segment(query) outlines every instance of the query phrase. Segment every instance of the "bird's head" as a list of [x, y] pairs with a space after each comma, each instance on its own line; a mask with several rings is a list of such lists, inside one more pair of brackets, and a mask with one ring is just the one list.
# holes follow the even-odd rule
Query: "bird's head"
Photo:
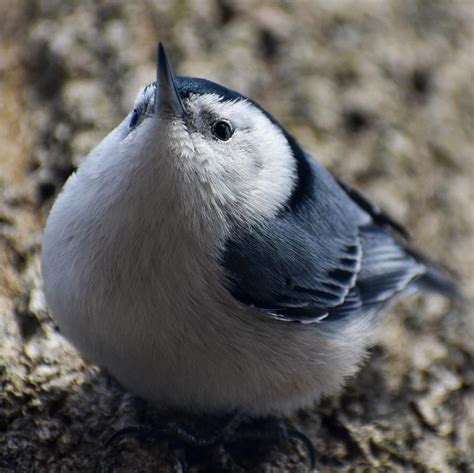
[[247, 222], [252, 219], [267, 218], [277, 213], [287, 202], [295, 185], [296, 175], [296, 161], [286, 133], [274, 119], [254, 102], [233, 91], [207, 80], [189, 77], [175, 77], [162, 44], [158, 49], [157, 80], [139, 92], [132, 110], [120, 126], [120, 145], [131, 159], [157, 179], [156, 186], [168, 186], [171, 192], [186, 200], [190, 206], [195, 200], [204, 211], [209, 206], [230, 217]]

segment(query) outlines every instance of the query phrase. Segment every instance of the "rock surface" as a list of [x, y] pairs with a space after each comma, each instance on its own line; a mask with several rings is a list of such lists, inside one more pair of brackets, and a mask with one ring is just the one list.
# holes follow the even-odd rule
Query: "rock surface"
[[[273, 113], [318, 159], [341, 178], [356, 185], [410, 229], [416, 245], [460, 274], [467, 299], [474, 301], [474, 6], [468, 1], [318, 1], [182, 0], [121, 2], [117, 0], [98, 1], [22, 0], [0, 3], [0, 327], [0, 472], [209, 472], [213, 471], [254, 472], [306, 471], [304, 448], [291, 442], [240, 442], [201, 449], [189, 448], [175, 442], [126, 439], [105, 449], [104, 441], [120, 427], [136, 424], [155, 412], [82, 359], [58, 333], [47, 312], [41, 288], [39, 261], [42, 229], [54, 196], [90, 149], [124, 117], [139, 87], [153, 80], [156, 41], [164, 41], [178, 73], [209, 78], [248, 94]], [[474, 470], [474, 313], [470, 307], [458, 308], [437, 297], [411, 299], [397, 305], [382, 325], [379, 342], [358, 376], [350, 380], [343, 394], [289, 420], [311, 438], [318, 452], [318, 466], [321, 471], [469, 472]]]

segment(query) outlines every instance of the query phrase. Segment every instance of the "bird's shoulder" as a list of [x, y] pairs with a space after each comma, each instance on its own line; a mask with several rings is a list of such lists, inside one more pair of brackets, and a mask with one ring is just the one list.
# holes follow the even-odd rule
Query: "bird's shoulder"
[[301, 150], [296, 155], [298, 182], [288, 203], [274, 218], [253, 228], [236, 228], [227, 240], [221, 261], [227, 276], [227, 287], [236, 299], [248, 305], [261, 309], [263, 313], [278, 319], [306, 323], [335, 320], [364, 311], [383, 303], [408, 286], [422, 269], [397, 240], [393, 232], [404, 233], [401, 226], [353, 189], [337, 181], [326, 169]]

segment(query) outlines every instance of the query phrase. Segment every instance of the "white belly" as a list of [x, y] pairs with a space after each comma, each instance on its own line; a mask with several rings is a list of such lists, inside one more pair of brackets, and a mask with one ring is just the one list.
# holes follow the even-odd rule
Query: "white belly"
[[[290, 412], [338, 389], [344, 377], [354, 373], [372, 331], [363, 319], [356, 322], [359, 326], [349, 325], [334, 338], [323, 337], [316, 326], [293, 324], [270, 319], [256, 310], [238, 303], [222, 285], [223, 276], [218, 264], [217, 245], [208, 235], [196, 235], [182, 224], [178, 209], [168, 209], [162, 216], [158, 205], [145, 202], [128, 202], [126, 192], [120, 198], [110, 199], [105, 193], [113, 191], [102, 183], [89, 180], [82, 188], [82, 168], [78, 176], [69, 181], [51, 213], [44, 236], [42, 267], [46, 299], [61, 330], [87, 359], [104, 367], [126, 387], [144, 398], [158, 403], [197, 411], [220, 412], [236, 409], [255, 414]], [[138, 212], [148, 205], [151, 209], [148, 218], [154, 225], [142, 225], [136, 221]], [[341, 345], [347, 346], [341, 358]], [[206, 227], [201, 225], [199, 232], [206, 232]]]

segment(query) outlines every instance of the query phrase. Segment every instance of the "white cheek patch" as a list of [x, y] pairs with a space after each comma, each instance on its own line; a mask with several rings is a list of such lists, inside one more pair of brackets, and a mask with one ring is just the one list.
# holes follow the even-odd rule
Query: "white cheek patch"
[[194, 161], [198, 166], [196, 171], [204, 176], [204, 180], [209, 183], [208, 190], [214, 194], [214, 198], [227, 208], [235, 217], [244, 222], [274, 215], [283, 207], [290, 197], [296, 178], [296, 162], [291, 149], [282, 131], [265, 116], [263, 112], [248, 101], [221, 101], [217, 94], [191, 95], [187, 103], [188, 109], [195, 116], [205, 113], [230, 120], [236, 131], [227, 143], [204, 136], [198, 131], [191, 134], [196, 154]]
[[250, 103], [242, 103], [243, 107], [249, 110], [241, 110], [253, 119], [243, 137], [248, 148], [247, 154], [243, 163], [244, 166], [251, 164], [257, 166], [258, 172], [253, 176], [252, 185], [246, 207], [266, 216], [274, 215], [288, 201], [296, 181], [296, 162], [286, 138], [278, 127], [271, 122], [259, 109], [257, 114], [255, 108]]

